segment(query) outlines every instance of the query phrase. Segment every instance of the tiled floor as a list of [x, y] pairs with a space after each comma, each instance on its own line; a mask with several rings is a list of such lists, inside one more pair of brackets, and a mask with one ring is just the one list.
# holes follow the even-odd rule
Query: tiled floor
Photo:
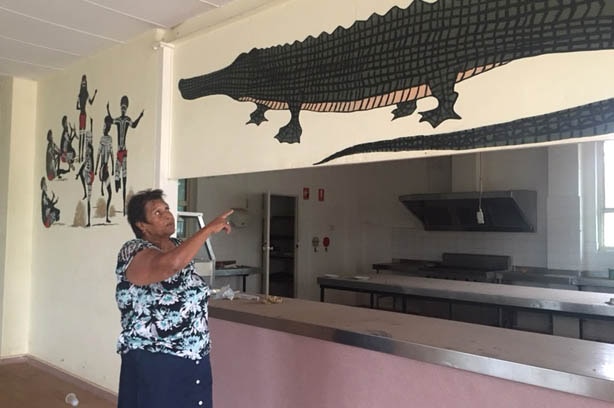
[[18, 363], [0, 364], [0, 407], [5, 408], [65, 408], [70, 407], [65, 401], [66, 394], [72, 392], [76, 394], [79, 400], [79, 407], [88, 408], [115, 408], [116, 404], [93, 393], [88, 389], [79, 387], [74, 384], [26, 362], [16, 362]]

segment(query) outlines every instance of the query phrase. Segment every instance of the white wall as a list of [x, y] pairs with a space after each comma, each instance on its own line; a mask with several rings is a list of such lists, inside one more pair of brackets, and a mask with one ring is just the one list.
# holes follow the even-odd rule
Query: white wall
[[[485, 152], [481, 154], [482, 181], [484, 190], [528, 189], [537, 191], [537, 228], [535, 233], [462, 232], [424, 231], [421, 225], [397, 200], [398, 195], [422, 192], [475, 191], [479, 188], [479, 156], [474, 154], [435, 158], [328, 167], [200, 178], [198, 184], [198, 201], [196, 209], [212, 216], [227, 207], [243, 207], [248, 203], [252, 220], [248, 229], [235, 229], [232, 235], [214, 237], [214, 249], [219, 259], [235, 259], [240, 263], [260, 265], [261, 218], [262, 214], [260, 193], [267, 190], [278, 194], [299, 196], [299, 230], [301, 245], [299, 252], [299, 298], [318, 299], [318, 293], [315, 278], [325, 273], [355, 274], [369, 271], [372, 264], [398, 258], [440, 260], [442, 252], [459, 252], [510, 255], [515, 265], [591, 271], [603, 277], [614, 262], [614, 253], [597, 249], [596, 150], [599, 141], [579, 144]], [[310, 245], [312, 236], [330, 236], [332, 244], [328, 252], [313, 253]], [[326, 188], [326, 200], [321, 204], [313, 199], [314, 192], [321, 187]], [[312, 199], [307, 201], [300, 199], [303, 186], [311, 189]], [[251, 277], [250, 290], [259, 290], [259, 279]]]
[[[427, 232], [420, 229], [412, 231], [406, 229], [397, 231], [396, 249], [393, 257], [407, 257], [411, 258], [440, 259], [442, 252], [480, 253], [510, 255], [515, 265], [545, 266], [547, 254], [546, 249], [547, 226], [545, 215], [545, 206], [548, 177], [545, 165], [547, 161], [547, 150], [543, 148], [533, 148], [482, 153], [482, 177], [484, 190], [499, 190], [522, 189], [534, 190], [538, 192], [537, 211], [537, 228], [535, 233], [461, 232]], [[478, 191], [478, 186], [472, 188], [468, 185], [455, 191]], [[452, 171], [454, 172], [456, 168], [453, 164]]]
[[[249, 225], [245, 228], [235, 228], [230, 235], [219, 234], [211, 238], [217, 260], [231, 259], [245, 265], [261, 265], [261, 256], [262, 194], [268, 190], [273, 194], [293, 196], [298, 197], [298, 235], [299, 247], [297, 256], [301, 273], [298, 277], [298, 296], [304, 298], [317, 298], [319, 291], [311, 283], [317, 275], [327, 273], [339, 273], [340, 269], [345, 269], [346, 259], [351, 252], [352, 240], [347, 226], [352, 217], [347, 213], [346, 200], [352, 189], [350, 173], [341, 171], [333, 177], [330, 168], [303, 170], [300, 177], [296, 177], [296, 171], [271, 172], [199, 179], [198, 187], [197, 211], [203, 211], [207, 220], [230, 207], [241, 207], [249, 209]], [[327, 253], [320, 248], [318, 252], [314, 252], [310, 241], [317, 235], [321, 240], [324, 235], [331, 237], [331, 245]], [[260, 290], [258, 277], [250, 277], [248, 290], [256, 291]], [[320, 187], [326, 190], [324, 202], [317, 201], [317, 191]], [[302, 187], [310, 187], [310, 200], [302, 200]]]
[[[548, 148], [535, 148], [482, 153], [482, 177], [484, 190], [530, 189], [538, 191], [537, 229], [535, 233], [434, 232], [426, 231], [413, 215], [398, 200], [399, 195], [414, 193], [450, 191], [452, 174], [460, 173], [468, 174], [467, 167], [473, 168], [476, 155], [460, 156], [460, 161], [445, 157], [306, 169], [199, 178], [197, 209], [210, 217], [229, 207], [244, 207], [248, 203], [252, 221], [247, 229], [235, 229], [231, 235], [213, 237], [214, 250], [218, 259], [232, 259], [245, 264], [260, 265], [261, 221], [262, 217], [260, 193], [269, 190], [275, 194], [299, 196], [298, 225], [300, 243], [298, 268], [299, 298], [318, 299], [317, 276], [327, 273], [352, 275], [370, 271], [373, 263], [390, 261], [394, 258], [440, 260], [442, 252], [460, 252], [511, 255], [515, 264], [545, 267], [548, 260], [546, 203], [548, 196]], [[321, 240], [326, 235], [332, 240], [328, 251], [313, 252], [310, 243], [314, 235]], [[325, 188], [325, 202], [319, 202], [313, 197], [318, 188]], [[311, 200], [302, 200], [302, 187], [309, 187], [312, 193]], [[259, 290], [257, 278], [252, 278], [251, 290]], [[572, 218], [578, 218], [580, 214], [568, 214]], [[463, 191], [476, 191], [475, 187]]]

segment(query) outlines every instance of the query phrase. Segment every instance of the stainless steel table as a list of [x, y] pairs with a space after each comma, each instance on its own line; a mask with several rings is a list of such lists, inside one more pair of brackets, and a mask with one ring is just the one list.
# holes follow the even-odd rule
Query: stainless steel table
[[245, 292], [246, 290], [246, 280], [247, 276], [254, 274], [261, 274], [261, 269], [257, 267], [245, 266], [240, 265], [240, 266], [215, 269], [214, 272], [214, 279], [220, 277], [242, 277], [242, 291]]
[[344, 277], [321, 276], [316, 279], [320, 287], [320, 300], [324, 301], [325, 289], [333, 289], [366, 293], [370, 294], [372, 309], [374, 295], [394, 295], [403, 297], [403, 310], [406, 311], [405, 302], [408, 297], [424, 298], [455, 303], [467, 303], [497, 306], [501, 312], [502, 309], [540, 311], [553, 314], [585, 318], [593, 318], [614, 320], [614, 305], [610, 304], [611, 294], [603, 293], [544, 288], [477, 282], [458, 281], [387, 274], [370, 274], [366, 280], [360, 280], [350, 276]]

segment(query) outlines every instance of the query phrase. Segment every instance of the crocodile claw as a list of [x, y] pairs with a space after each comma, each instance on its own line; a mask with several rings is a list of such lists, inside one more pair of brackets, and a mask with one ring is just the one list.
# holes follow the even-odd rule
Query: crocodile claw
[[437, 108], [432, 110], [420, 113], [421, 117], [420, 122], [424, 122], [425, 121], [429, 123], [434, 128], [436, 127], [444, 121], [450, 119], [461, 119], [461, 117], [453, 111], [447, 112], [442, 111], [440, 108]]
[[454, 105], [458, 95], [455, 91], [446, 99], [439, 99], [439, 104], [436, 108], [429, 111], [420, 112], [421, 117], [420, 122], [426, 121], [434, 128], [436, 127], [444, 121], [450, 119], [462, 119], [454, 110]]
[[288, 124], [281, 128], [278, 133], [275, 137], [281, 143], [300, 143], [300, 137], [302, 133], [302, 128], [298, 121], [290, 121]]
[[398, 103], [396, 108], [392, 112], [393, 116], [392, 120], [394, 120], [403, 117], [408, 116], [414, 113], [417, 107], [417, 104], [415, 100], [411, 100], [413, 101], [409, 101]]
[[257, 104], [257, 108], [250, 115], [250, 120], [245, 124], [254, 124], [259, 125], [263, 122], [269, 120], [265, 117], [265, 113], [269, 108], [266, 106], [261, 104]]

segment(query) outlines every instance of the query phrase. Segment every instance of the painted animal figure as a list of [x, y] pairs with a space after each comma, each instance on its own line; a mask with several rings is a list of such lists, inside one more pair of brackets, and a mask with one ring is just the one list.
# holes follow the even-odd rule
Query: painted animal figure
[[609, 134], [614, 132], [614, 98], [596, 102], [560, 111], [483, 127], [441, 134], [404, 137], [360, 144], [344, 149], [329, 156], [315, 164], [319, 165], [346, 156], [364, 153], [414, 151], [437, 150], [467, 150], [490, 147], [498, 147], [556, 141], [575, 138], [582, 138]]
[[394, 105], [393, 119], [411, 115], [416, 109], [416, 100], [430, 96], [437, 98], [438, 107], [422, 113], [420, 121], [426, 121], [435, 127], [447, 119], [461, 119], [454, 109], [458, 95], [454, 89], [456, 83], [515, 60], [544, 54], [609, 49], [614, 48], [614, 0], [441, 0], [431, 3], [414, 0], [406, 9], [395, 7], [382, 16], [376, 14], [347, 28], [339, 27], [331, 33], [323, 33], [316, 38], [310, 37], [301, 42], [250, 51], [239, 55], [231, 65], [216, 72], [180, 80], [179, 89], [184, 99], [191, 99], [221, 93], [239, 101], [249, 101], [257, 105], [248, 122], [258, 125], [266, 121], [265, 112], [270, 109], [290, 110], [291, 118], [275, 137], [281, 142], [292, 143], [299, 142], [302, 131], [298, 116], [301, 110], [321, 112], [353, 112]]

